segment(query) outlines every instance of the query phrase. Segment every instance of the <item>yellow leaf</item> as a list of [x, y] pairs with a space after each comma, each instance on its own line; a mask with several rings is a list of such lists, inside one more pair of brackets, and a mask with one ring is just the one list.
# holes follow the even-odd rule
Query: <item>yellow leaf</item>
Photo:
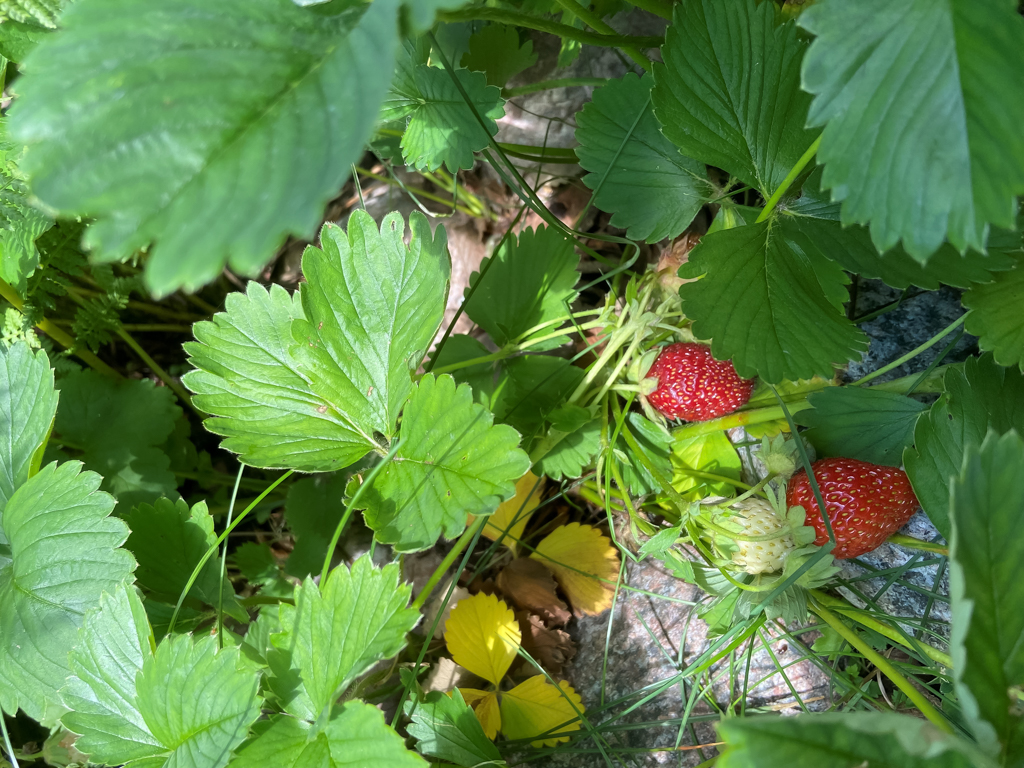
[[[529, 471], [516, 482], [516, 492], [514, 497], [499, 505], [497, 509], [488, 519], [482, 534], [494, 542], [499, 539], [515, 553], [525, 527], [541, 500], [545, 484], [533, 473]], [[474, 516], [470, 514], [468, 523], [472, 523]]]
[[487, 737], [493, 741], [501, 727], [501, 716], [496, 693], [467, 688], [460, 688], [463, 698], [473, 709]]
[[460, 600], [447, 621], [445, 637], [449, 652], [456, 663], [494, 684], [498, 685], [516, 656], [521, 642], [521, 633], [513, 612], [505, 603], [494, 596], [482, 593]]
[[[582, 713], [584, 709], [580, 697], [567, 682], [562, 681], [557, 689], [542, 675], [536, 675], [503, 694], [500, 706], [501, 730], [507, 739], [525, 739], [557, 729], [554, 734], [568, 734], [580, 728], [577, 712]], [[531, 742], [533, 747], [554, 746], [561, 741], [568, 741], [569, 736], [553, 736]], [[572, 703], [566, 697], [572, 698]]]
[[577, 523], [572, 523], [557, 528], [540, 543], [531, 557], [539, 559], [554, 572], [556, 578], [574, 608], [579, 612], [594, 615], [610, 607], [613, 595], [613, 586], [607, 582], [614, 583], [618, 576], [619, 562], [618, 554], [608, 538], [595, 528]]

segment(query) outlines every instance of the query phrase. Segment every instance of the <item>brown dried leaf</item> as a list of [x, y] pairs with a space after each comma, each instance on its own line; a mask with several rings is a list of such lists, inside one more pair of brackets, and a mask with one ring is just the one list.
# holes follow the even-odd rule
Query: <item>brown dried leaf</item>
[[520, 609], [539, 615], [545, 623], [554, 626], [564, 626], [571, 617], [567, 604], [559, 599], [556, 592], [557, 586], [551, 571], [540, 561], [526, 557], [520, 557], [510, 562], [498, 575], [497, 583], [503, 594], [508, 598]]
[[522, 633], [522, 647], [552, 675], [561, 675], [563, 666], [575, 656], [576, 648], [567, 632], [559, 629], [547, 629], [538, 616], [522, 611], [516, 614]]

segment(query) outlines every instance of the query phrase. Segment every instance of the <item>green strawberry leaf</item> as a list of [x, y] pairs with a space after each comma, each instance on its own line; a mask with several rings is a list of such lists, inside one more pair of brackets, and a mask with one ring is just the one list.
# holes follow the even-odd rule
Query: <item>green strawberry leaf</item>
[[988, 225], [1013, 229], [1017, 195], [1024, 192], [1024, 99], [1016, 97], [1024, 72], [1024, 24], [1013, 0], [930, 2], [915, 0], [873, 0], [851, 3], [841, 0], [823, 0], [799, 16], [799, 24], [816, 36], [803, 62], [802, 84], [815, 97], [808, 116], [808, 125], [825, 127], [817, 159], [825, 165], [823, 184], [842, 205], [843, 223], [869, 223], [876, 250], [886, 251], [901, 241], [909, 254], [923, 263], [947, 238], [958, 251], [984, 251]]
[[101, 478], [92, 472], [83, 472], [79, 461], [45, 466], [16, 490], [3, 509], [2, 528], [7, 551], [0, 555], [0, 635], [5, 639], [0, 653], [0, 705], [11, 715], [20, 707], [30, 717], [51, 726], [59, 712], [58, 692], [68, 674], [68, 652], [75, 644], [84, 612], [98, 603], [101, 594], [129, 580], [135, 564], [129, 552], [120, 547], [129, 534], [126, 524], [110, 516], [115, 499], [99, 490]]
[[73, 711], [62, 718], [67, 727], [80, 735], [79, 748], [88, 750], [91, 762], [144, 767], [198, 765], [220, 768], [227, 765], [232, 750], [243, 741], [249, 727], [260, 714], [257, 670], [234, 646], [218, 650], [216, 637], [169, 636], [152, 651], [152, 634], [137, 594], [122, 585], [115, 593], [103, 596], [99, 610], [92, 610], [85, 618], [79, 645], [71, 654], [72, 675], [62, 693], [65, 704]]
[[412, 589], [402, 582], [398, 564], [390, 564], [381, 569], [374, 568], [368, 555], [354, 561], [351, 570], [341, 565], [331, 571], [322, 590], [309, 578], [295, 589], [295, 604], [280, 606], [281, 633], [271, 636], [274, 649], [270, 653], [270, 664], [276, 675], [269, 682], [290, 714], [312, 721], [317, 720], [357, 678], [379, 661], [396, 655], [406, 644], [405, 634], [421, 619], [419, 612], [407, 607]]
[[461, 69], [455, 71], [456, 76], [486, 126], [484, 130], [447, 71], [415, 62], [413, 56], [401, 57], [395, 77], [381, 112], [380, 119], [385, 122], [408, 119], [401, 145], [406, 164], [421, 170], [433, 171], [444, 165], [450, 173], [473, 167], [475, 152], [489, 146], [490, 138], [498, 132], [495, 119], [503, 116], [504, 111], [499, 89], [488, 85], [486, 78], [482, 73]]
[[70, 0], [0, 0], [0, 19], [7, 23], [7, 19], [17, 22], [37, 24], [51, 29], [56, 27], [62, 11]]
[[736, 487], [726, 482], [708, 480], [694, 475], [693, 471], [705, 472], [740, 480], [742, 468], [742, 460], [723, 430], [705, 435], [682, 439], [676, 438], [671, 442], [672, 486], [687, 501], [698, 501], [709, 495], [724, 496], [735, 496]]
[[[486, 331], [498, 346], [551, 337], [530, 347], [534, 350], [548, 350], [567, 343], [568, 337], [556, 334], [566, 323], [569, 312], [566, 306], [575, 300], [578, 258], [572, 241], [553, 228], [538, 226], [537, 230], [525, 229], [518, 237], [510, 236], [495, 255], [482, 262], [481, 271], [471, 275], [464, 306], [466, 315]], [[540, 324], [545, 327], [533, 331]]]
[[466, 4], [468, 0], [407, 0], [402, 4], [403, 17], [408, 26], [408, 31], [414, 34], [426, 32], [433, 26], [436, 13], [440, 11], [454, 10]]
[[319, 224], [325, 203], [336, 195], [370, 135], [391, 75], [397, 43], [396, 2], [351, 5], [330, 15], [280, 0], [171, 0], [154, 4], [145, 0], [71, 3], [62, 19], [62, 29], [43, 41], [26, 59], [11, 127], [15, 137], [31, 147], [24, 164], [35, 194], [60, 213], [95, 218], [85, 240], [101, 259], [117, 261], [149, 246], [145, 277], [151, 291], [162, 296], [178, 288], [195, 289], [219, 275], [226, 263], [241, 274], [256, 274], [290, 233], [308, 238]]
[[503, 361], [501, 366], [502, 374], [496, 387], [498, 394], [494, 397], [493, 410], [495, 421], [511, 425], [525, 437], [529, 437], [541, 431], [546, 417], [549, 413], [563, 404], [583, 379], [584, 371], [564, 359], [543, 355], [524, 355]]
[[404, 413], [400, 446], [394, 459], [380, 473], [364, 495], [366, 521], [381, 542], [392, 544], [401, 552], [421, 550], [432, 546], [441, 535], [452, 539], [465, 529], [467, 514], [490, 515], [502, 501], [514, 496], [514, 482], [529, 470], [530, 462], [526, 454], [517, 447], [519, 436], [510, 426], [492, 424], [492, 415], [483, 407], [473, 403], [469, 386], [457, 385], [450, 376], [425, 375], [416, 387]]
[[[539, 460], [534, 468], [535, 473], [545, 475], [555, 480], [579, 478], [584, 472], [584, 468], [588, 466], [600, 448], [601, 421], [595, 418], [573, 432], [566, 435], [557, 442], [552, 449]], [[553, 429], [549, 435], [555, 434]]]
[[810, 428], [802, 433], [814, 446], [820, 457], [848, 457], [880, 465], [899, 467], [903, 462], [904, 449], [912, 445], [915, 425], [926, 405], [903, 395], [859, 387], [829, 387], [808, 396], [808, 402], [814, 407], [794, 414], [796, 423]]
[[285, 504], [285, 518], [296, 543], [287, 560], [286, 571], [289, 575], [304, 579], [308, 576], [318, 574], [322, 567], [329, 543], [345, 509], [344, 498], [348, 478], [343, 472], [306, 478], [293, 483], [289, 486]]
[[718, 768], [776, 768], [783, 765], [793, 768], [850, 768], [867, 764], [874, 768], [977, 768], [977, 748], [964, 740], [941, 732], [925, 720], [888, 712], [848, 712], [823, 714], [807, 714], [796, 717], [760, 716], [727, 719], [719, 723], [719, 733], [727, 745], [717, 764]]
[[0, 343], [0, 437], [0, 511], [18, 488], [28, 480], [33, 458], [47, 437], [58, 405], [58, 398], [54, 388], [53, 372], [44, 351], [33, 353], [25, 343], [17, 343], [9, 348]]
[[426, 217], [416, 211], [409, 218], [411, 237], [408, 246], [402, 241], [406, 228], [399, 212], [387, 214], [379, 227], [366, 212], [357, 210], [350, 216], [347, 233], [331, 223], [324, 226], [319, 248], [307, 247], [301, 262], [306, 281], [301, 292], [304, 317], [293, 324], [293, 336], [298, 346], [292, 353], [315, 390], [335, 411], [348, 417], [364, 439], [374, 445], [373, 432], [394, 436], [398, 414], [412, 390], [411, 372], [418, 368], [442, 320], [451, 268], [444, 227], [432, 234]]
[[1024, 615], [1019, 608], [1024, 602], [1024, 584], [1010, 564], [1023, 562], [1024, 552], [1024, 441], [1016, 431], [1002, 436], [990, 431], [980, 449], [975, 443], [969, 447], [962, 471], [952, 484], [950, 510], [952, 537], [950, 553], [953, 624], [951, 646], [956, 687], [963, 711], [980, 746], [993, 757], [1003, 750], [1003, 765], [1019, 765], [1024, 757], [1024, 718], [1019, 708], [1019, 692], [1024, 682]]
[[159, 497], [176, 495], [177, 481], [170, 469], [170, 458], [159, 448], [172, 433], [176, 422], [182, 415], [172, 391], [165, 387], [156, 387], [151, 380], [112, 379], [89, 369], [63, 377], [59, 382], [61, 399], [54, 430], [70, 444], [82, 451], [81, 458], [87, 468], [104, 476], [102, 488], [115, 496], [124, 510], [141, 503], [154, 503]]
[[0, 55], [14, 62], [21, 62], [34, 47], [51, 33], [52, 29], [32, 23], [26, 23], [7, 19], [0, 26]]
[[980, 445], [990, 428], [1001, 434], [1013, 429], [1024, 435], [1024, 377], [1019, 370], [1003, 368], [996, 364], [989, 353], [979, 358], [970, 358], [962, 365], [948, 369], [943, 378], [944, 393], [918, 421], [914, 435], [914, 446], [904, 452], [904, 464], [915, 493], [932, 523], [948, 541], [951, 533], [949, 518], [949, 484], [952, 478], [959, 475], [967, 447], [972, 444]]
[[806, 48], [792, 22], [781, 24], [774, 4], [747, 0], [684, 0], [676, 6], [662, 51], [663, 63], [655, 65], [652, 98], [655, 113], [665, 135], [688, 157], [720, 168], [760, 191], [767, 200], [814, 140], [816, 133], [804, 128], [810, 97], [800, 89], [799, 63]]
[[1024, 312], [1020, 311], [1024, 303], [1024, 253], [1016, 257], [1015, 266], [1012, 270], [995, 275], [992, 283], [972, 286], [963, 296], [962, 303], [972, 311], [965, 322], [965, 330], [979, 337], [978, 345], [983, 350], [992, 352], [997, 363], [1006, 366], [1018, 366], [1024, 372]]
[[264, 768], [269, 765], [278, 768], [353, 768], [365, 766], [376, 768], [426, 768], [427, 763], [415, 753], [406, 749], [402, 737], [386, 724], [383, 713], [375, 707], [360, 701], [347, 701], [336, 708], [324, 727], [316, 727], [295, 718], [279, 715], [260, 723], [254, 728], [255, 736], [239, 749], [237, 756], [230, 764], [230, 768]]
[[[645, 455], [647, 462], [655, 467], [664, 478], [672, 478], [673, 474], [671, 459], [671, 437], [666, 430], [638, 413], [632, 412], [627, 417], [627, 423], [623, 428], [628, 428]], [[620, 470], [623, 481], [632, 493], [638, 495], [642, 494], [659, 493], [663, 488], [658, 479], [629, 447], [624, 438], [620, 434], [615, 449], [628, 459], [620, 464]], [[609, 439], [615, 425], [609, 424]]]
[[783, 217], [720, 231], [705, 236], [678, 273], [682, 277], [703, 279], [680, 286], [684, 314], [693, 320], [693, 332], [699, 339], [711, 339], [715, 358], [732, 360], [738, 374], [746, 378], [759, 376], [767, 383], [832, 376], [833, 367], [855, 357], [868, 346], [866, 336], [846, 318], [842, 305], [849, 298], [845, 286], [850, 281], [839, 266], [825, 256], [821, 246], [790, 217]]
[[[431, 371], [443, 373], [446, 367], [466, 362], [490, 355], [491, 351], [477, 339], [471, 336], [462, 334], [453, 334], [446, 341], [443, 347], [431, 353], [432, 364]], [[489, 362], [457, 368], [450, 373], [457, 383], [469, 384], [472, 388], [475, 401], [491, 409], [491, 398], [495, 391], [495, 366]]]
[[[277, 558], [268, 543], [247, 542], [235, 549], [231, 556], [235, 565], [249, 584], [258, 588], [261, 595], [270, 597], [291, 598], [294, 590], [292, 584], [282, 576], [282, 570]], [[247, 630], [246, 637], [250, 634]]]
[[470, 37], [468, 51], [461, 57], [461, 66], [471, 70], [484, 72], [488, 86], [504, 87], [512, 77], [534, 65], [537, 60], [537, 54], [533, 52], [533, 43], [529, 39], [521, 46], [518, 29], [498, 24], [492, 24], [486, 26]]
[[466, 704], [459, 689], [455, 687], [450, 696], [441, 691], [430, 692], [422, 701], [409, 700], [406, 706], [406, 713], [412, 721], [407, 728], [410, 735], [417, 739], [419, 753], [462, 766], [473, 766], [501, 763], [501, 753], [487, 737], [478, 719], [471, 708]]
[[681, 154], [662, 132], [652, 108], [650, 96], [653, 80], [648, 74], [642, 78], [630, 73], [620, 80], [614, 80], [595, 90], [592, 99], [577, 116], [576, 140], [580, 144], [575, 150], [581, 165], [588, 173], [583, 180], [587, 187], [595, 191], [594, 204], [601, 210], [613, 213], [611, 225], [627, 230], [629, 239], [655, 242], [679, 235], [691, 222], [698, 211], [711, 197], [712, 191], [704, 165]]
[[[35, 240], [53, 226], [53, 219], [31, 205], [29, 201], [29, 190], [18, 167], [23, 148], [10, 140], [7, 131], [6, 118], [0, 118], [0, 278], [14, 286], [20, 295], [25, 295], [27, 279], [39, 265], [40, 255]], [[5, 32], [7, 27], [19, 24], [16, 22], [6, 22], [0, 25], [0, 33]]]

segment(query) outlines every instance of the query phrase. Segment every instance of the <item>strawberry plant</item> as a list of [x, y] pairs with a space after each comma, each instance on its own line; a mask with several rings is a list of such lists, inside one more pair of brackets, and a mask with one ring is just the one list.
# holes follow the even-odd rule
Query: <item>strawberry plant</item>
[[[217, 0], [0, 0], [0, 295], [5, 299], [0, 368], [0, 728], [4, 764], [167, 766], [389, 766], [519, 764], [548, 760], [655, 764], [666, 751], [699, 766], [1024, 766], [1024, 597], [1017, 567], [1024, 557], [1024, 217], [1024, 11], [1011, 0]], [[663, 601], [686, 621], [677, 652], [665, 649], [641, 613], [622, 610], [627, 594]], [[628, 692], [605, 691], [610, 667], [660, 656], [670, 672]], [[775, 650], [784, 643], [829, 680], [822, 696], [806, 697]], [[786, 689], [764, 707], [750, 673], [765, 658]], [[693, 601], [652, 590], [651, 569], [688, 589]], [[600, 633], [602, 669], [572, 661]], [[679, 714], [636, 723], [633, 713], [680, 703]], [[880, 326], [900, 344], [880, 353]]]

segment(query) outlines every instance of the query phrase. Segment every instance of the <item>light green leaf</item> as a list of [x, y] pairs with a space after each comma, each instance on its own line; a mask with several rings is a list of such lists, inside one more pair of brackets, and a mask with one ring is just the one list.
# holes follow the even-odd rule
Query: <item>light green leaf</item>
[[943, 733], [923, 719], [891, 713], [848, 712], [840, 714], [808, 714], [796, 717], [761, 716], [736, 718], [720, 721], [718, 728], [727, 745], [717, 764], [719, 768], [777, 768], [784, 765], [793, 768], [852, 768], [869, 764], [872, 768], [976, 768], [976, 749], [966, 741]]
[[901, 240], [908, 254], [923, 262], [947, 239], [961, 252], [969, 247], [984, 252], [988, 224], [1013, 229], [1017, 207], [1015, 196], [1024, 191], [1024, 99], [1019, 98], [1020, 83], [1024, 77], [1024, 24], [1013, 0], [950, 0], [938, 3], [927, 0], [873, 0], [851, 3], [841, 0], [823, 0], [799, 16], [799, 24], [816, 36], [803, 62], [802, 87], [816, 95], [808, 117], [809, 125], [825, 127], [817, 159], [825, 165], [823, 184], [842, 205], [843, 223], [869, 223], [876, 249], [884, 252]]
[[651, 106], [650, 94], [654, 79], [647, 74], [641, 79], [629, 72], [625, 77], [595, 90], [592, 99], [577, 116], [576, 140], [580, 144], [575, 150], [581, 165], [588, 173], [583, 180], [587, 187], [597, 191], [593, 202], [599, 209], [613, 213], [611, 224], [626, 230], [629, 239], [653, 242], [677, 236], [688, 226], [700, 208], [710, 199], [712, 191], [704, 165], [681, 154], [662, 132]]
[[21, 62], [32, 49], [52, 31], [48, 28], [32, 23], [24, 23], [8, 19], [0, 25], [0, 54], [11, 61]]
[[666, 136], [687, 156], [722, 169], [759, 190], [767, 199], [815, 139], [815, 132], [804, 129], [810, 97], [800, 89], [799, 62], [806, 48], [792, 22], [781, 24], [774, 4], [747, 0], [685, 0], [676, 6], [662, 51], [663, 63], [654, 65], [655, 86], [652, 95], [654, 110]]
[[1004, 750], [1003, 766], [1019, 765], [1024, 757], [1024, 718], [1019, 708], [1019, 693], [1024, 686], [1024, 611], [1024, 586], [1017, 567], [1024, 559], [1024, 442], [1016, 431], [1001, 437], [990, 431], [982, 445], [972, 444], [965, 457], [964, 468], [952, 484], [950, 511], [952, 534], [950, 555], [953, 622], [951, 645], [955, 680], [961, 706], [980, 745], [994, 757]]
[[180, 288], [195, 289], [217, 276], [228, 261], [237, 272], [255, 275], [290, 234], [309, 238], [320, 221], [325, 203], [338, 192], [368, 139], [391, 76], [397, 42], [395, 0], [350, 5], [333, 15], [299, 7], [287, 0], [171, 0], [95, 0], [71, 4], [62, 18], [62, 29], [40, 44], [26, 59], [11, 127], [16, 138], [31, 147], [24, 164], [35, 194], [61, 214], [94, 217], [86, 242], [104, 260], [122, 259], [149, 245], [145, 282], [159, 296]]
[[832, 377], [834, 367], [852, 358], [867, 347], [867, 337], [844, 316], [843, 303], [849, 298], [845, 286], [850, 281], [839, 266], [824, 255], [817, 244], [788, 217], [717, 231], [703, 238], [680, 271], [681, 277], [705, 277], [680, 287], [684, 313], [693, 320], [693, 330], [698, 339], [712, 339], [712, 350], [717, 359], [731, 359], [739, 375], [748, 378], [757, 375], [769, 383], [810, 378], [816, 375]]
[[119, 548], [129, 534], [126, 524], [110, 516], [115, 501], [99, 489], [101, 478], [92, 472], [82, 472], [80, 462], [47, 465], [15, 491], [3, 511], [2, 528], [10, 550], [0, 557], [0, 635], [5, 639], [0, 651], [0, 704], [12, 715], [18, 706], [34, 719], [52, 726], [61, 706], [57, 694], [69, 672], [68, 651], [75, 645], [84, 612], [97, 605], [101, 594], [130, 579], [135, 565], [129, 551]]
[[[490, 355], [491, 351], [474, 337], [462, 334], [452, 334], [439, 350], [435, 349], [431, 354], [433, 365], [430, 371], [443, 373], [446, 367]], [[491, 397], [494, 393], [496, 373], [494, 363], [482, 363], [474, 365], [458, 368], [449, 373], [457, 383], [466, 383], [472, 387], [475, 401], [490, 408], [491, 404]]]
[[406, 714], [410, 716], [412, 721], [407, 728], [410, 735], [418, 740], [417, 748], [423, 754], [462, 766], [475, 766], [499, 763], [502, 759], [499, 751], [487, 737], [476, 714], [465, 702], [459, 689], [455, 687], [450, 696], [441, 691], [430, 692], [422, 701], [410, 700], [406, 706]]
[[[24, 148], [9, 140], [5, 118], [0, 118], [0, 278], [11, 284], [21, 295], [25, 294], [28, 276], [38, 267], [40, 256], [35, 240], [53, 225], [52, 219], [29, 203], [29, 191], [18, 166]], [[5, 22], [0, 25], [0, 37], [12, 26], [18, 22]], [[0, 48], [5, 48], [8, 41], [4, 38]]]
[[400, 447], [393, 461], [384, 468], [364, 495], [366, 521], [381, 542], [393, 544], [398, 551], [416, 551], [432, 546], [441, 534], [452, 539], [465, 529], [467, 514], [490, 515], [498, 504], [514, 496], [514, 483], [531, 466], [528, 456], [517, 447], [519, 436], [510, 426], [492, 424], [492, 416], [486, 409], [473, 403], [469, 386], [456, 384], [451, 377], [427, 375], [417, 385], [404, 413]]
[[286, 571], [289, 575], [304, 579], [308, 576], [318, 574], [322, 567], [329, 543], [344, 511], [344, 497], [348, 478], [343, 472], [306, 478], [293, 483], [289, 486], [285, 504], [285, 518], [295, 541], [295, 545], [287, 560]]
[[293, 324], [293, 336], [298, 345], [291, 355], [299, 362], [312, 387], [373, 446], [373, 432], [393, 437], [398, 415], [412, 389], [411, 373], [418, 367], [443, 318], [451, 267], [444, 227], [439, 227], [432, 235], [427, 218], [417, 211], [410, 216], [411, 239], [408, 246], [402, 241], [406, 228], [399, 212], [387, 214], [379, 228], [366, 211], [355, 211], [349, 219], [348, 234], [333, 224], [324, 225], [320, 241], [322, 249], [307, 247], [302, 262], [306, 282], [301, 292], [304, 315]]
[[256, 726], [256, 738], [250, 739], [239, 751], [230, 768], [354, 768], [426, 768], [427, 763], [415, 753], [406, 749], [401, 737], [385, 723], [383, 713], [375, 707], [360, 701], [348, 701], [338, 707], [325, 726], [314, 733], [312, 727], [303, 721], [285, 716], [276, 716]]
[[518, 29], [498, 24], [489, 24], [469, 38], [469, 50], [462, 56], [461, 65], [467, 69], [484, 72], [487, 84], [493, 86], [504, 87], [511, 78], [535, 64], [537, 60], [537, 54], [533, 52], [533, 43], [529, 39], [521, 46]]
[[697, 501], [709, 495], [732, 496], [736, 493], [735, 486], [725, 482], [710, 481], [693, 475], [691, 471], [710, 473], [739, 480], [743, 463], [723, 430], [709, 434], [686, 439], [674, 439], [671, 445], [672, 483], [675, 490], [686, 500]]
[[807, 396], [813, 408], [796, 413], [794, 419], [799, 424], [810, 428], [802, 434], [816, 447], [819, 457], [839, 456], [857, 459], [875, 464], [899, 467], [903, 462], [904, 449], [913, 443], [914, 428], [920, 414], [927, 407], [922, 403], [902, 395], [859, 387], [830, 387]]
[[193, 326], [197, 341], [184, 344], [191, 363], [199, 369], [185, 374], [182, 382], [195, 393], [194, 404], [214, 417], [203, 422], [208, 430], [225, 438], [222, 448], [240, 454], [240, 460], [251, 466], [270, 468], [288, 467], [306, 471], [331, 471], [354, 463], [376, 444], [353, 427], [344, 415], [336, 411], [314, 390], [291, 356], [293, 319], [304, 317], [297, 296], [291, 298], [282, 287], [274, 285], [269, 292], [254, 282], [249, 284], [245, 294], [231, 293], [225, 298], [226, 311]]
[[52, 28], [56, 27], [62, 10], [68, 4], [68, 0], [0, 0], [0, 21], [9, 19], [18, 22], [33, 23]]
[[950, 480], [960, 473], [966, 449], [971, 444], [980, 445], [990, 428], [1001, 434], [1013, 429], [1024, 435], [1024, 377], [1019, 370], [999, 367], [987, 353], [980, 358], [969, 358], [962, 367], [949, 368], [943, 378], [944, 393], [918, 421], [914, 435], [914, 446], [904, 452], [904, 464], [913, 488], [924, 510], [940, 533], [949, 541], [951, 530], [948, 516]]
[[972, 310], [965, 323], [965, 330], [979, 337], [978, 343], [981, 350], [992, 351], [996, 362], [1005, 366], [1019, 366], [1024, 372], [1024, 312], [1020, 311], [1024, 305], [1024, 254], [1016, 258], [1016, 266], [1012, 270], [995, 275], [992, 283], [975, 285], [962, 296], [963, 305]]
[[418, 169], [432, 171], [444, 165], [450, 173], [473, 167], [475, 152], [485, 148], [498, 130], [494, 120], [505, 114], [499, 89], [488, 85], [484, 74], [461, 69], [454, 72], [487, 128], [485, 132], [447, 71], [414, 62], [412, 57], [402, 57], [390, 91], [385, 101], [380, 117], [381, 121], [409, 120], [401, 143], [405, 163]]
[[536, 473], [546, 475], [554, 480], [573, 479], [581, 476], [600, 448], [601, 423], [598, 418], [590, 421], [577, 430], [564, 436], [552, 449], [540, 459], [535, 468]]
[[155, 386], [151, 380], [124, 379], [114, 380], [89, 369], [63, 377], [59, 382], [61, 400], [54, 431], [82, 452], [81, 457], [87, 468], [104, 476], [102, 488], [115, 496], [124, 509], [140, 503], [151, 503], [162, 496], [176, 495], [177, 481], [170, 469], [170, 458], [159, 448], [171, 434], [182, 413], [170, 388]]
[[275, 669], [288, 669], [290, 674], [271, 679], [271, 686], [281, 698], [288, 713], [311, 721], [315, 720], [342, 695], [355, 679], [379, 661], [394, 656], [406, 645], [405, 635], [421, 619], [418, 611], [407, 608], [411, 592], [410, 586], [400, 583], [400, 569], [396, 563], [376, 569], [368, 555], [353, 562], [351, 570], [343, 566], [336, 567], [329, 574], [323, 591], [309, 578], [295, 590], [295, 606], [284, 604], [280, 607], [281, 633], [272, 636], [271, 666]]
[[0, 344], [0, 437], [0, 512], [14, 492], [28, 479], [32, 458], [47, 436], [57, 408], [58, 399], [54, 387], [53, 373], [44, 352], [33, 353], [25, 343], [18, 343], [9, 348]]
[[[627, 423], [623, 428], [628, 428], [645, 455], [648, 463], [657, 469], [664, 478], [671, 478], [673, 473], [671, 462], [671, 437], [666, 430], [638, 413], [632, 412], [627, 417]], [[628, 458], [619, 468], [624, 482], [631, 493], [638, 495], [661, 492], [662, 484], [628, 445], [624, 438], [620, 435], [615, 448]], [[609, 424], [609, 440], [614, 430], [614, 424]]]
[[[547, 336], [554, 338], [530, 346], [534, 350], [552, 349], [567, 342], [568, 338], [556, 334], [567, 322], [552, 322], [569, 316], [566, 303], [571, 304], [577, 295], [574, 287], [578, 279], [576, 268], [579, 260], [572, 241], [553, 228], [538, 227], [536, 231], [528, 228], [517, 237], [510, 236], [494, 256], [482, 262], [480, 272], [471, 275], [464, 306], [467, 316], [488, 332], [494, 342], [500, 346], [516, 340], [520, 342]], [[545, 327], [527, 335], [528, 330], [549, 322]]]

